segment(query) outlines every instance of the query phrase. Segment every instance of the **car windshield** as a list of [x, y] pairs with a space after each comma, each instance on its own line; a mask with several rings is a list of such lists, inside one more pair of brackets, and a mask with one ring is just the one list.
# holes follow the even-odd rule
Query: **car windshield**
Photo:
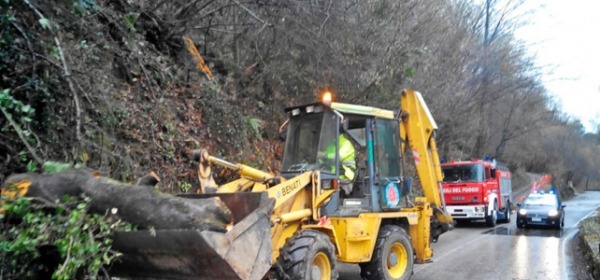
[[525, 207], [543, 207], [541, 206], [548, 207], [546, 206], [556, 207], [558, 203], [556, 197], [552, 195], [530, 195], [524, 202]]
[[474, 165], [462, 165], [444, 166], [443, 169], [444, 177], [443, 181], [446, 182], [483, 182], [483, 169], [482, 165], [476, 164]]

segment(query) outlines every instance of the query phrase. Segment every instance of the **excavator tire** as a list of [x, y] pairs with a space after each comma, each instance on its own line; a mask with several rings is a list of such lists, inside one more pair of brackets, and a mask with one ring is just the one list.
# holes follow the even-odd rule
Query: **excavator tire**
[[405, 230], [398, 226], [390, 225], [386, 225], [380, 230], [371, 261], [367, 263], [360, 263], [362, 278], [368, 280], [404, 280], [409, 279], [413, 272], [414, 256], [410, 239]]
[[334, 247], [326, 234], [315, 230], [305, 230], [300, 232], [288, 239], [285, 246], [281, 249], [278, 263], [281, 267], [283, 272], [280, 279], [299, 280], [309, 279], [314, 280], [321, 280], [338, 279], [338, 274], [335, 268], [336, 263]]

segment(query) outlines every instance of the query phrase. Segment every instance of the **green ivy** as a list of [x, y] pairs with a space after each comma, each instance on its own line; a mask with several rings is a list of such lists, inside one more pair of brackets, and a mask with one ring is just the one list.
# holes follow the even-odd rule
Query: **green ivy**
[[128, 31], [132, 32], [136, 32], [135, 25], [136, 22], [139, 16], [139, 14], [137, 13], [128, 13], [124, 18], [124, 24]]
[[36, 172], [38, 168], [37, 167], [36, 163], [34, 161], [30, 160], [27, 164], [26, 169], [27, 167], [27, 171], [31, 173]]
[[[35, 109], [31, 107], [31, 105], [23, 103], [23, 102], [14, 98], [10, 93], [10, 89], [3, 89], [0, 93], [0, 105], [9, 115], [14, 120], [22, 127], [27, 127], [32, 121], [34, 115]], [[27, 133], [27, 135], [30, 135], [30, 132], [26, 130], [22, 131]]]
[[[0, 133], [10, 133], [17, 132], [23, 141], [29, 144], [35, 144], [37, 140], [33, 136], [32, 131], [29, 129], [30, 125], [33, 121], [35, 110], [32, 106], [14, 98], [10, 93], [10, 89], [4, 89], [0, 91], [0, 117], [6, 118], [7, 122], [0, 122]], [[28, 156], [26, 151], [20, 151], [17, 158], [23, 163], [27, 163], [31, 161]]]
[[[12, 201], [5, 201], [3, 207], [5, 211], [4, 217], [0, 216], [0, 268], [0, 279], [28, 279], [39, 278], [45, 272], [51, 272], [52, 279], [73, 279], [77, 278], [96, 279], [102, 275], [102, 269], [117, 260], [121, 254], [111, 249], [112, 242], [111, 235], [114, 230], [127, 231], [133, 230], [131, 225], [107, 216], [88, 213], [89, 199], [78, 200], [71, 198], [67, 198], [65, 203], [40, 202], [30, 198], [20, 198]], [[48, 267], [48, 247], [58, 260], [58, 267]]]
[[261, 132], [260, 129], [262, 124], [262, 120], [258, 118], [250, 116], [246, 116], [245, 118], [244, 116], [244, 121], [250, 128], [254, 135], [257, 139], [262, 140]]
[[68, 163], [52, 161], [45, 161], [42, 167], [43, 171], [43, 172], [47, 174], [51, 174], [63, 172], [74, 168], [76, 169], [80, 169], [84, 167], [85, 167], [85, 165], [80, 163], [73, 165], [73, 163]]
[[192, 187], [192, 185], [188, 182], [183, 181], [179, 181], [178, 180], [177, 185], [179, 189], [182, 193], [188, 193]]

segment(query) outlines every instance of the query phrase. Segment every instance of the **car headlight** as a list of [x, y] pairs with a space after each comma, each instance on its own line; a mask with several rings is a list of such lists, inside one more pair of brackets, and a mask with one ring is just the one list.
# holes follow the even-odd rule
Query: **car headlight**
[[548, 214], [550, 216], [556, 216], [560, 213], [556, 210], [554, 209], [552, 210], [550, 210]]
[[519, 209], [518, 213], [521, 215], [526, 215], [527, 211], [524, 209]]

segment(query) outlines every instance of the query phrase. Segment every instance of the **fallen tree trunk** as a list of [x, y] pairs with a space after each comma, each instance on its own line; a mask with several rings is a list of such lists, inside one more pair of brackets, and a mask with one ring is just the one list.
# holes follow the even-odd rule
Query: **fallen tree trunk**
[[65, 196], [76, 197], [85, 196], [91, 198], [90, 209], [94, 213], [104, 214], [109, 212], [116, 213], [123, 220], [136, 225], [141, 229], [195, 229], [225, 232], [228, 224], [232, 223], [232, 214], [223, 202], [217, 197], [198, 199], [189, 199], [160, 193], [151, 187], [120, 183], [109, 179], [95, 176], [91, 173], [79, 170], [71, 170], [66, 172], [51, 174], [40, 174], [28, 173], [9, 176], [3, 184], [2, 189], [6, 190], [21, 182], [30, 182], [25, 195], [27, 197], [34, 197], [53, 202], [64, 200]]

